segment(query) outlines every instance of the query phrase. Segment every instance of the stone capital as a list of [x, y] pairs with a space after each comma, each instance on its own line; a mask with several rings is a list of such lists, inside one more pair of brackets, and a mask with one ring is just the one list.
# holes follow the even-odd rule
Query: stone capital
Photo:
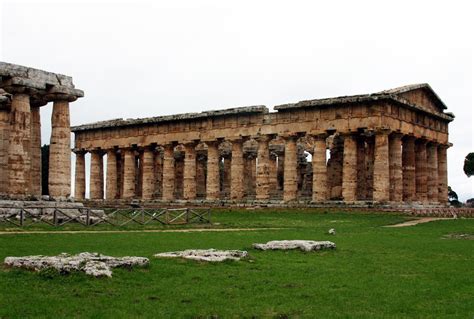
[[77, 148], [73, 148], [71, 151], [77, 155], [86, 154], [88, 151], [84, 149]]
[[391, 133], [392, 131], [391, 129], [384, 127], [377, 127], [374, 131], [376, 135], [387, 135]]

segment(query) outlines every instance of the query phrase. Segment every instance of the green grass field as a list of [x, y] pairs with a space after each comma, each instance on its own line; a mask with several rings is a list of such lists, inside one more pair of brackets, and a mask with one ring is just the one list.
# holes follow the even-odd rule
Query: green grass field
[[[28, 271], [0, 268], [0, 318], [37, 317], [91, 317], [102, 318], [125, 317], [186, 318], [192, 317], [325, 318], [474, 318], [474, 242], [471, 236], [466, 239], [454, 239], [451, 234], [474, 234], [474, 219], [439, 221], [402, 228], [385, 228], [380, 226], [401, 222], [408, 217], [386, 214], [342, 213], [325, 213], [313, 211], [284, 211], [257, 210], [253, 211], [220, 211], [213, 214], [213, 222], [222, 228], [280, 227], [281, 229], [229, 232], [149, 233], [132, 232], [106, 233], [0, 234], [0, 258], [37, 254], [52, 255], [60, 253], [98, 252], [115, 256], [137, 255], [151, 258], [150, 267], [132, 270], [114, 269], [113, 278], [92, 278], [80, 273], [65, 276], [53, 275], [47, 276]], [[155, 253], [189, 248], [246, 249], [251, 254], [248, 260], [215, 264], [181, 260], [152, 258]], [[252, 243], [278, 239], [332, 240], [337, 244], [337, 250], [312, 253], [271, 251], [257, 251], [251, 248]], [[329, 228], [336, 228], [336, 236], [326, 234]], [[16, 230], [10, 226], [1, 226], [0, 231]]]

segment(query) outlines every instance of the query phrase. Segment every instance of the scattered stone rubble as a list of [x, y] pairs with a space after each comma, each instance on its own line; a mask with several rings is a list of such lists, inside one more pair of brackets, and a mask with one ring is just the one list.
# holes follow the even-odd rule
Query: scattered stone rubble
[[336, 247], [335, 243], [328, 241], [322, 241], [300, 240], [283, 240], [279, 241], [271, 241], [264, 244], [253, 244], [253, 248], [261, 250], [288, 250], [299, 249], [306, 252], [327, 249], [335, 249]]
[[205, 250], [199, 249], [194, 250], [187, 250], [174, 252], [170, 252], [155, 254], [154, 257], [177, 258], [182, 258], [202, 261], [217, 262], [221, 262], [227, 260], [239, 260], [243, 258], [248, 256], [247, 251], [231, 250], [223, 250], [209, 249]]
[[112, 277], [112, 273], [111, 268], [121, 267], [126, 268], [130, 268], [136, 266], [145, 266], [149, 264], [149, 259], [142, 257], [115, 257], [107, 256], [96, 253], [83, 252], [76, 255], [71, 255], [64, 253], [57, 256], [44, 256], [40, 255], [36, 256], [12, 257], [5, 258], [4, 263], [6, 266], [38, 271], [45, 269], [55, 269], [62, 274], [66, 274], [75, 271], [83, 271], [88, 275], [96, 277]]

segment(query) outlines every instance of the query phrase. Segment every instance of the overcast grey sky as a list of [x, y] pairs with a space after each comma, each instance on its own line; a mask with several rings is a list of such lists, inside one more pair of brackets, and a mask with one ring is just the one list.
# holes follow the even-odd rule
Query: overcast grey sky
[[[143, 117], [249, 105], [263, 104], [270, 108], [278, 104], [308, 99], [372, 92], [407, 84], [428, 82], [457, 117], [450, 127], [450, 139], [455, 146], [448, 151], [449, 169], [449, 183], [464, 200], [474, 196], [474, 177], [468, 179], [462, 172], [463, 159], [469, 151], [473, 151], [473, 106], [472, 102], [473, 32], [474, 26], [470, 1], [366, 1], [198, 1], [76, 1], [0, 1], [1, 19], [0, 60], [71, 75], [77, 87], [85, 91], [86, 97], [72, 104], [71, 121], [73, 125], [115, 118]], [[42, 109], [42, 125], [43, 143], [49, 142], [51, 105]]]

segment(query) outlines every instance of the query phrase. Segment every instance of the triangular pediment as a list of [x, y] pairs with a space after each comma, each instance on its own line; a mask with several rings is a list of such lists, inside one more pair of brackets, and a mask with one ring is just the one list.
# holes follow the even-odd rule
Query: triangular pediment
[[409, 85], [380, 92], [383, 93], [388, 93], [397, 96], [397, 97], [405, 100], [409, 103], [426, 109], [430, 109], [437, 112], [443, 112], [447, 107], [439, 97], [429, 85], [430, 84], [419, 84]]

